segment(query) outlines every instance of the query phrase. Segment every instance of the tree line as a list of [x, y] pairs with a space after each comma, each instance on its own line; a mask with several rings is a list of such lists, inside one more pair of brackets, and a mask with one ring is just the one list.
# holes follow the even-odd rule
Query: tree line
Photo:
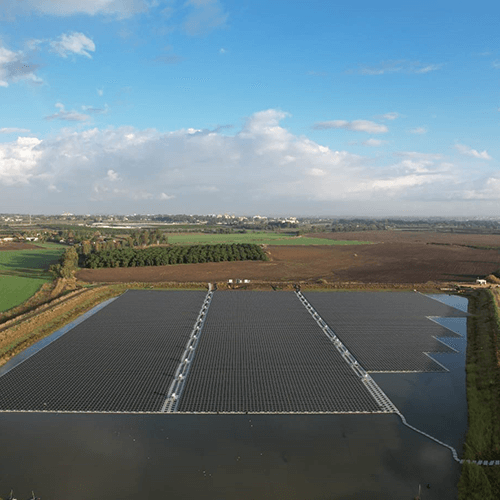
[[115, 267], [135, 267], [214, 262], [253, 260], [267, 260], [267, 256], [260, 246], [255, 244], [217, 244], [213, 245], [192, 245], [168, 247], [125, 248], [93, 252], [85, 258], [83, 266], [91, 269]]

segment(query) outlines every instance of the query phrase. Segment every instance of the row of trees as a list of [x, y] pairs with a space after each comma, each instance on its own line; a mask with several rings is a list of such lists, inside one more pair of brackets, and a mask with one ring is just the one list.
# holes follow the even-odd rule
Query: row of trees
[[150, 247], [142, 249], [134, 248], [128, 248], [97, 252], [92, 253], [85, 259], [84, 266], [92, 269], [114, 267], [127, 267], [154, 266], [176, 264], [232, 261], [253, 260], [267, 260], [267, 256], [260, 246], [253, 244], [219, 244], [215, 245], [200, 245], [165, 247]]

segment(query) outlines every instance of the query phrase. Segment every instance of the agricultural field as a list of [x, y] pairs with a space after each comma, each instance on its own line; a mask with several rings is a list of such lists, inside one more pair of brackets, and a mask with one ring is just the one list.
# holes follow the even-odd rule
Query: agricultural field
[[370, 242], [350, 240], [349, 241], [335, 240], [327, 240], [318, 238], [311, 236], [295, 236], [294, 234], [280, 233], [273, 233], [261, 231], [257, 231], [238, 234], [215, 234], [189, 233], [168, 235], [168, 240], [170, 244], [210, 244], [225, 243], [229, 244], [236, 243], [245, 243], [265, 245], [346, 245], [367, 244]]
[[51, 264], [57, 262], [65, 247], [61, 245], [48, 243], [32, 246], [27, 249], [21, 246], [17, 250], [15, 245], [9, 245], [4, 251], [4, 247], [0, 247], [0, 313], [20, 304], [36, 293], [37, 291], [44, 283], [53, 280], [52, 276], [48, 273], [48, 269]]
[[[179, 266], [160, 266], [152, 268], [82, 270], [77, 275], [81, 280], [91, 282], [214, 282], [235, 278], [269, 281], [294, 281], [315, 282], [320, 279], [335, 283], [351, 282], [383, 284], [442, 282], [474, 282], [476, 278], [486, 276], [500, 269], [500, 235], [466, 235], [424, 232], [368, 231], [364, 232], [311, 234], [295, 240], [320, 240], [324, 245], [299, 246], [283, 244], [277, 239], [265, 249], [268, 258], [268, 262], [257, 261], [190, 264]], [[353, 241], [366, 240], [374, 244], [342, 245], [331, 245], [331, 242]], [[248, 237], [249, 233], [240, 235], [200, 235], [208, 237]], [[193, 235], [181, 235], [189, 239]]]

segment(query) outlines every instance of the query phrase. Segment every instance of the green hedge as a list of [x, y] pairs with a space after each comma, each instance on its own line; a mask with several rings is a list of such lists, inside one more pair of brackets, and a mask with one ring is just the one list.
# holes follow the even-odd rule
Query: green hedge
[[150, 247], [142, 249], [128, 248], [94, 252], [85, 259], [84, 266], [90, 269], [116, 267], [134, 267], [213, 262], [252, 260], [267, 260], [267, 256], [260, 246], [253, 244], [219, 244], [215, 245], [197, 245], [166, 247]]

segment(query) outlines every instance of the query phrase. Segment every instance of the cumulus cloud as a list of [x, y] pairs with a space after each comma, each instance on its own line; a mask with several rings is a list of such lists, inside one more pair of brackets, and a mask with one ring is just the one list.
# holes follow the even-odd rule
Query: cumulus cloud
[[118, 173], [111, 169], [109, 169], [107, 173], [107, 179], [113, 182], [119, 180], [120, 180]]
[[27, 184], [35, 174], [42, 153], [35, 148], [43, 141], [36, 138], [20, 137], [16, 141], [9, 143], [0, 143], [0, 183], [8, 186], [16, 184]]
[[363, 75], [380, 75], [392, 73], [419, 74], [423, 74], [438, 70], [442, 68], [443, 64], [430, 64], [422, 63], [419, 61], [395, 60], [385, 61], [375, 66], [361, 66], [356, 70], [348, 70], [348, 73], [357, 73]]
[[336, 129], [341, 128], [354, 131], [360, 131], [369, 133], [373, 134], [384, 133], [388, 132], [388, 128], [384, 125], [376, 123], [371, 121], [365, 120], [355, 120], [351, 122], [343, 120], [335, 120], [333, 121], [319, 122], [314, 125], [313, 129], [319, 130], [330, 129]]
[[89, 52], [95, 52], [95, 45], [93, 41], [82, 33], [74, 32], [72, 33], [60, 35], [59, 39], [50, 42], [50, 46], [52, 51], [65, 58], [70, 54], [82, 55], [90, 58], [92, 57]]
[[186, 18], [183, 27], [187, 34], [192, 35], [203, 35], [217, 28], [224, 26], [228, 17], [228, 14], [224, 12], [223, 6], [219, 0], [188, 0], [184, 5], [192, 9]]
[[477, 150], [473, 149], [468, 146], [460, 144], [456, 144], [455, 147], [460, 154], [467, 156], [478, 158], [478, 159], [491, 160], [492, 158], [487, 152], [486, 150], [479, 152]]
[[66, 111], [64, 105], [61, 103], [56, 103], [55, 105], [60, 111], [56, 113], [45, 117], [46, 120], [54, 120], [56, 119], [68, 121], [85, 121], [90, 119], [89, 115], [82, 114], [75, 111]]
[[120, 18], [127, 18], [139, 13], [146, 12], [151, 8], [157, 5], [156, 0], [83, 0], [24, 0], [21, 2], [16, 2], [10, 6], [9, 11], [10, 15], [21, 14], [42, 13], [61, 17], [79, 14], [96, 15], [100, 14], [115, 15]]
[[410, 130], [408, 131], [413, 134], [422, 135], [427, 133], [427, 129], [426, 129], [423, 127], [417, 127]]
[[62, 202], [83, 204], [87, 201], [94, 203], [97, 211], [160, 210], [168, 199], [170, 210], [184, 211], [189, 208], [203, 212], [230, 206], [240, 210], [286, 206], [291, 209], [299, 204], [340, 201], [363, 202], [390, 199], [402, 199], [419, 189], [442, 193], [458, 173], [456, 169], [442, 166], [443, 158], [439, 155], [403, 151], [391, 165], [374, 164], [375, 159], [341, 151], [333, 150], [306, 137], [294, 135], [281, 124], [290, 115], [283, 111], [271, 109], [258, 112], [246, 118], [240, 130], [231, 135], [224, 135], [217, 130], [205, 130], [194, 127], [162, 133], [154, 129], [140, 130], [130, 126], [101, 130], [96, 127], [79, 132], [66, 127], [57, 135], [41, 141], [35, 138], [24, 138], [2, 145], [0, 184], [17, 184], [27, 186], [43, 185], [46, 191], [55, 185], [60, 192], [52, 190], [52, 195]]

